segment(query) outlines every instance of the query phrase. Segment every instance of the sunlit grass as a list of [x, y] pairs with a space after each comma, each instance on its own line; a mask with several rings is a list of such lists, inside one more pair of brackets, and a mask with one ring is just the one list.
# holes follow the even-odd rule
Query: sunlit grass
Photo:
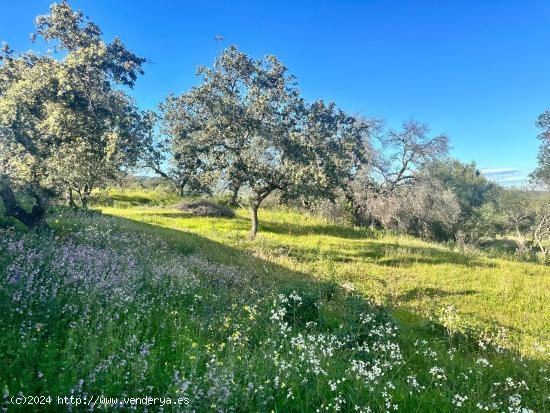
[[121, 208], [129, 206], [150, 205], [163, 206], [173, 204], [182, 198], [167, 188], [159, 187], [152, 189], [130, 188], [120, 188], [112, 187], [104, 190], [98, 190], [93, 193], [91, 201], [94, 204], [107, 204]]
[[330, 223], [320, 218], [283, 209], [260, 211], [260, 233], [256, 241], [247, 241], [248, 211], [237, 209], [237, 219], [206, 218], [187, 216], [174, 209], [137, 207], [123, 209], [103, 208], [104, 213], [174, 229], [192, 232], [221, 243], [247, 251], [258, 257], [318, 279], [351, 284], [365, 295], [388, 305], [413, 309], [418, 314], [431, 317], [446, 305], [455, 305], [463, 323], [476, 329], [505, 327], [508, 332], [511, 346], [515, 351], [538, 358], [545, 357], [545, 353], [539, 351], [540, 345], [549, 347], [550, 340], [550, 267], [531, 263], [485, 257], [482, 253], [452, 251], [447, 247], [404, 236], [379, 234], [365, 229], [355, 229]]
[[[214, 411], [279, 412], [330, 411], [368, 412], [391, 411], [474, 411], [513, 412], [548, 411], [550, 389], [549, 352], [549, 268], [540, 265], [489, 258], [478, 252], [464, 253], [412, 238], [334, 224], [318, 217], [282, 208], [260, 211], [260, 233], [255, 241], [248, 241], [248, 211], [239, 208], [235, 219], [194, 217], [183, 213], [161, 198], [155, 207], [146, 193], [114, 206], [97, 207], [103, 212], [81, 213], [62, 208], [49, 220], [56, 237], [47, 238], [0, 229], [0, 321], [0, 384], [8, 411], [28, 411], [8, 404], [6, 395], [77, 395], [188, 397], [191, 405], [167, 408], [163, 411]], [[66, 411], [68, 407], [51, 405], [36, 408], [45, 411]], [[95, 405], [92, 410], [114, 411], [115, 407]], [[90, 411], [90, 406], [73, 407], [73, 411]]]

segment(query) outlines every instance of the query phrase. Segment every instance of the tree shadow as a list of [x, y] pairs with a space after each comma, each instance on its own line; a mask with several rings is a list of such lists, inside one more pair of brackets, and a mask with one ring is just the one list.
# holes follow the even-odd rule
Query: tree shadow
[[[211, 286], [222, 294], [242, 294], [248, 289], [253, 290], [256, 298], [267, 294], [288, 293], [295, 288], [299, 291], [316, 291], [328, 300], [334, 300], [334, 296], [348, 297], [350, 293], [333, 282], [320, 280], [310, 275], [255, 256], [248, 252], [210, 239], [184, 229], [180, 230], [126, 218], [106, 215], [115, 229], [128, 232], [137, 231], [159, 236], [166, 240], [170, 249], [181, 255], [183, 260], [187, 256], [198, 254], [205, 258], [210, 264], [231, 266], [240, 269], [241, 278], [226, 280], [209, 265], [201, 270], [212, 273]], [[451, 342], [444, 326], [418, 314], [411, 309], [404, 307], [385, 307], [377, 306], [377, 308], [395, 315], [401, 334], [396, 338], [402, 347], [405, 359], [410, 360], [417, 352], [417, 340], [422, 337], [442, 343]], [[526, 365], [533, 372], [548, 364], [539, 360], [522, 357], [511, 351], [503, 362], [509, 363], [507, 371], [515, 373], [520, 377], [525, 377]], [[477, 294], [475, 290], [466, 290], [453, 293], [431, 288], [417, 288], [401, 295], [401, 300], [408, 301], [420, 294], [436, 297]], [[466, 335], [460, 339], [464, 344], [459, 351], [462, 356], [470, 365], [474, 365], [476, 358], [472, 352], [476, 350], [476, 337]], [[416, 368], [425, 368], [427, 372], [429, 368], [418, 355], [412, 365]], [[362, 295], [357, 296], [367, 307], [374, 308], [368, 296]], [[339, 319], [338, 324], [346, 320]], [[468, 365], [458, 364], [464, 368]], [[204, 307], [209, 304], [204, 302]]]
[[517, 241], [510, 239], [492, 239], [490, 240], [485, 240], [480, 243], [480, 247], [483, 249], [493, 249], [499, 251], [510, 253], [514, 253], [517, 249], [518, 245]]
[[[376, 237], [376, 231], [368, 228], [355, 228], [348, 226], [342, 226], [334, 224], [303, 224], [297, 223], [295, 224], [277, 223], [260, 219], [259, 224], [259, 233], [266, 232], [283, 235], [308, 236], [313, 235], [334, 237], [348, 239], [363, 239]], [[183, 219], [192, 218], [209, 218], [204, 216], [200, 216], [185, 212], [177, 212], [157, 210], [143, 212], [143, 215], [152, 217], [179, 218]], [[230, 219], [243, 227], [243, 230], [248, 230], [250, 225], [249, 219], [237, 216]]]
[[151, 217], [174, 218], [174, 219], [201, 218], [210, 218], [218, 220], [220, 219], [224, 220], [239, 221], [246, 221], [241, 218], [221, 216], [214, 216], [200, 215], [188, 212], [165, 212], [159, 211], [152, 213], [149, 212], [142, 214]]
[[90, 205], [99, 206], [111, 206], [116, 205], [124, 207], [141, 206], [149, 206], [154, 204], [154, 200], [147, 196], [133, 193], [113, 193], [109, 194], [98, 192], [100, 193], [95, 193], [90, 196], [89, 203]]
[[[437, 248], [424, 246], [423, 247], [403, 245], [392, 243], [384, 243], [383, 251], [377, 250], [372, 256], [378, 259], [377, 263], [381, 265], [396, 267], [410, 267], [416, 264], [426, 264], [435, 265], [448, 264], [459, 265], [469, 267], [478, 267], [491, 268], [496, 267], [496, 263], [489, 260], [485, 260], [458, 252], [447, 250], [442, 250]], [[392, 252], [395, 253], [396, 257], [392, 256]]]
[[[485, 260], [458, 252], [425, 246], [414, 246], [385, 242], [375, 242], [379, 234], [376, 230], [365, 228], [356, 228], [331, 224], [312, 225], [308, 224], [292, 224], [276, 223], [269, 221], [260, 221], [260, 230], [279, 234], [304, 236], [313, 235], [334, 237], [353, 240], [365, 240], [359, 245], [350, 246], [347, 253], [340, 250], [336, 252], [332, 251], [327, 253], [336, 262], [351, 262], [359, 259], [368, 258], [372, 259], [375, 264], [393, 267], [410, 267], [416, 264], [428, 264], [432, 265], [447, 264], [460, 265], [468, 267], [476, 267], [491, 268], [496, 267], [496, 263], [487, 259]], [[319, 249], [303, 247], [297, 248], [293, 246], [290, 250], [289, 255], [302, 262], [313, 261], [319, 258]]]
[[497, 265], [493, 262], [485, 261], [469, 258], [462, 258], [459, 260], [439, 257], [425, 256], [418, 257], [417, 255], [412, 257], [385, 258], [377, 261], [377, 264], [385, 266], [396, 267], [401, 267], [408, 268], [418, 264], [438, 265], [447, 264], [459, 265], [468, 267], [487, 268], [493, 268]]
[[377, 233], [376, 231], [368, 228], [355, 228], [350, 226], [333, 224], [294, 224], [278, 223], [270, 221], [260, 220], [260, 231], [264, 230], [270, 232], [277, 234], [285, 234], [301, 236], [316, 235], [328, 236], [349, 239], [356, 239], [375, 238]]
[[422, 288], [418, 287], [410, 290], [398, 296], [397, 299], [399, 301], [411, 301], [417, 299], [421, 297], [436, 298], [440, 298], [452, 296], [461, 296], [478, 294], [479, 291], [470, 289], [466, 290], [456, 291], [446, 291], [441, 289], [435, 288]]
[[[355, 228], [331, 224], [294, 224], [278, 223], [260, 220], [260, 233], [265, 232], [283, 235], [310, 236], [329, 236], [343, 239], [356, 240], [364, 240], [360, 243], [350, 244], [346, 251], [342, 247], [337, 250], [325, 250], [319, 247], [307, 247], [294, 245], [274, 251], [274, 255], [287, 255], [300, 262], [312, 262], [329, 256], [332, 261], [345, 263], [361, 260], [366, 258], [376, 265], [407, 268], [420, 264], [435, 265], [453, 264], [472, 268], [493, 268], [498, 265], [489, 258], [485, 259], [455, 251], [426, 246], [418, 246], [385, 242], [377, 242], [378, 232], [368, 228]], [[143, 213], [144, 216], [180, 219], [196, 218], [195, 215], [183, 212], [174, 212], [153, 210]], [[248, 230], [249, 221], [245, 218], [237, 216], [228, 220], [243, 230]]]
[[[124, 227], [162, 236], [175, 252], [185, 254], [199, 253], [210, 261], [219, 264], [237, 266], [242, 269], [247, 277], [246, 282], [248, 287], [255, 283], [257, 287], [273, 291], [288, 290], [288, 285], [294, 285], [298, 287], [313, 288], [322, 291], [328, 291], [336, 289], [340, 294], [347, 295], [347, 291], [329, 281], [323, 281], [306, 274], [255, 256], [245, 251], [221, 243], [189, 231], [174, 229], [121, 217], [108, 216]], [[433, 298], [455, 296], [476, 295], [479, 291], [468, 289], [457, 291], [447, 291], [435, 288], [424, 288], [418, 287], [399, 295], [398, 301], [407, 302], [423, 295]], [[434, 248], [424, 247], [407, 247], [407, 249], [424, 253], [436, 253], [440, 257], [426, 263], [450, 263], [474, 266], [481, 265], [486, 266], [486, 263], [479, 263], [455, 252], [443, 252]], [[384, 245], [379, 244], [374, 246], [368, 254], [374, 258], [383, 257]], [[301, 253], [315, 253], [315, 249], [302, 248]], [[488, 325], [499, 326], [494, 320], [484, 320]], [[373, 276], [371, 277], [386, 285], [386, 280]], [[455, 261], [449, 259], [449, 255], [461, 258]], [[289, 246], [290, 254], [295, 250], [294, 246]], [[388, 244], [395, 248], [403, 247], [396, 244]], [[419, 317], [416, 313], [411, 312], [410, 316]], [[366, 296], [364, 302], [370, 302]], [[313, 256], [312, 260], [318, 259]]]
[[337, 248], [337, 250], [328, 248], [323, 249], [320, 245], [316, 247], [294, 246], [280, 249], [280, 255], [287, 255], [301, 262], [313, 262], [325, 258], [329, 258], [334, 262], [349, 263], [356, 261], [366, 261], [376, 265], [401, 268], [409, 268], [417, 264], [440, 265], [445, 265], [449, 264], [473, 268], [494, 268], [498, 264], [488, 259], [483, 259], [456, 252], [443, 250], [435, 248], [403, 245], [387, 242], [378, 242], [367, 239], [359, 244], [351, 244], [346, 247]]

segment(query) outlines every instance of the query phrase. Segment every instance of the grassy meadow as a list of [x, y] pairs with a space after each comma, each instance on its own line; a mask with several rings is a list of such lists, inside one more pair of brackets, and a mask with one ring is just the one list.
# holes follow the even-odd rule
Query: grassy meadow
[[[412, 238], [330, 223], [321, 218], [281, 208], [260, 210], [260, 233], [255, 241], [245, 239], [249, 229], [248, 211], [238, 208], [234, 219], [188, 216], [172, 206], [175, 201], [161, 192], [113, 191], [98, 198], [93, 212], [83, 213], [60, 209], [48, 219], [55, 235], [42, 237], [12, 229], [0, 229], [0, 357], [0, 382], [7, 411], [28, 411], [29, 407], [10, 404], [9, 397], [18, 394], [80, 397], [84, 404], [35, 406], [33, 410], [58, 411], [220, 411], [267, 412], [344, 411], [355, 412], [433, 412], [470, 411], [511, 412], [550, 411], [550, 266], [493, 257], [478, 251], [462, 251]], [[189, 404], [154, 406], [131, 405], [122, 397], [185, 397]]]

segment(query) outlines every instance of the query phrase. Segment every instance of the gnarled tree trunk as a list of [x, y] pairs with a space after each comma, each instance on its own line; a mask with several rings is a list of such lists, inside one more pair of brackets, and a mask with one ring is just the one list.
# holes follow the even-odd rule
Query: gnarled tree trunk
[[13, 217], [21, 222], [30, 229], [38, 231], [43, 231], [49, 229], [45, 219], [47, 204], [43, 198], [36, 194], [34, 195], [36, 202], [30, 213], [28, 212], [18, 204], [12, 189], [6, 179], [0, 178], [0, 197], [3, 201], [7, 216]]
[[357, 202], [353, 194], [347, 193], [346, 192], [345, 196], [350, 206], [351, 210], [351, 216], [352, 224], [356, 226], [361, 226], [364, 222], [364, 217], [362, 216], [362, 212], [361, 207]]
[[515, 231], [516, 229], [517, 240], [516, 242], [518, 251], [522, 254], [526, 254], [529, 250], [525, 238], [520, 230], [518, 226], [516, 226]]
[[83, 189], [78, 191], [78, 193], [81, 205], [84, 210], [86, 210], [88, 206], [89, 197], [90, 197], [92, 189], [92, 185], [85, 185]]
[[261, 189], [254, 193], [255, 195], [251, 197], [250, 201], [251, 223], [251, 228], [248, 239], [254, 240], [256, 236], [259, 226], [258, 215], [258, 211], [261, 204], [264, 199], [272, 192], [278, 188], [272, 185], [270, 185]]
[[546, 237], [547, 239], [550, 234], [550, 214], [543, 214], [539, 221], [536, 225], [533, 232], [533, 238], [537, 245], [541, 254], [546, 258], [550, 250], [545, 246], [543, 242]]

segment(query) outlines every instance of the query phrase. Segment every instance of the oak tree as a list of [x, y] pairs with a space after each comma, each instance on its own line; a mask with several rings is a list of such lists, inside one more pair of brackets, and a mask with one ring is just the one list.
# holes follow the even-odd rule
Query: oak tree
[[[106, 43], [98, 26], [64, 1], [50, 6], [50, 14], [36, 18], [37, 35], [54, 46], [53, 51], [43, 54], [32, 52], [17, 54], [7, 46], [3, 49], [0, 75], [0, 192], [7, 214], [20, 220], [30, 227], [44, 227], [47, 204], [52, 196], [65, 191], [76, 191], [84, 208], [92, 190], [136, 162], [141, 144], [141, 115], [132, 100], [119, 86], [132, 88], [146, 60], [129, 51], [119, 39]], [[15, 192], [26, 194], [35, 200], [31, 212], [27, 212], [16, 199]]]

